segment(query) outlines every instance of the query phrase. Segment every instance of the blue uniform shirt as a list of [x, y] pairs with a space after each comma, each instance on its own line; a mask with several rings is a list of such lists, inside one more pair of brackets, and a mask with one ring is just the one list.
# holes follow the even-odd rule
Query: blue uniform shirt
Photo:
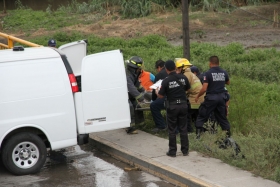
[[204, 73], [203, 81], [204, 83], [208, 83], [208, 87], [206, 93], [209, 94], [214, 94], [226, 92], [225, 87], [225, 83], [229, 81], [229, 77], [227, 72], [218, 66], [217, 67], [213, 67], [208, 70], [208, 71]]

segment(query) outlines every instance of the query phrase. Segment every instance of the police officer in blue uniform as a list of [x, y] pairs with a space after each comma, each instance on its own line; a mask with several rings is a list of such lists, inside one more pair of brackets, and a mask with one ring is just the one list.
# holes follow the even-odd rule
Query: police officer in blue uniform
[[219, 58], [216, 56], [211, 56], [209, 59], [209, 64], [210, 68], [204, 75], [203, 82], [203, 86], [195, 100], [197, 102], [199, 97], [203, 95], [206, 92], [205, 100], [201, 105], [199, 109], [199, 114], [196, 121], [197, 134], [197, 138], [200, 139], [200, 134], [203, 130], [203, 125], [208, 119], [211, 113], [214, 111], [215, 118], [220, 125], [223, 130], [227, 131], [227, 136], [230, 136], [230, 124], [227, 118], [226, 109], [226, 101], [228, 98], [227, 92], [225, 89], [225, 84], [230, 84], [228, 73], [226, 71], [219, 67]]
[[177, 148], [176, 137], [176, 129], [178, 129], [180, 133], [181, 146], [181, 150], [184, 156], [187, 156], [189, 151], [189, 144], [187, 130], [188, 107], [186, 95], [186, 91], [190, 90], [190, 85], [188, 80], [185, 75], [180, 74], [176, 74], [175, 69], [175, 64], [173, 60], [168, 60], [165, 64], [166, 71], [169, 75], [163, 81], [160, 89], [158, 92], [158, 97], [161, 98], [167, 97], [166, 103], [167, 113], [167, 118], [169, 134], [169, 150], [166, 154], [171, 157], [176, 157]]

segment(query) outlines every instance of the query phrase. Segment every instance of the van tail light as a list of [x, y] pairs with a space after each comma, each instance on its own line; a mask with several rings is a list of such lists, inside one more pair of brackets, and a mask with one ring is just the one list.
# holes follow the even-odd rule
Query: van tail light
[[71, 86], [73, 94], [74, 93], [79, 91], [79, 90], [77, 82], [74, 74], [68, 74]]

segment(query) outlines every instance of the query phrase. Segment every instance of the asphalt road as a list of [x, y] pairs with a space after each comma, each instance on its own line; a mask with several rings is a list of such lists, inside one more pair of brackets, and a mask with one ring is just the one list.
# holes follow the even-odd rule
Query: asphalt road
[[98, 151], [89, 145], [81, 146], [77, 146], [64, 150], [53, 152], [50, 154], [44, 167], [41, 172], [35, 175], [18, 176], [14, 176], [5, 169], [2, 162], [0, 162], [0, 187], [63, 187], [65, 186], [70, 187], [79, 186], [102, 187], [172, 187], [173, 185], [147, 173], [140, 171], [124, 171], [124, 167], [131, 168], [131, 166], [116, 160], [108, 155]]

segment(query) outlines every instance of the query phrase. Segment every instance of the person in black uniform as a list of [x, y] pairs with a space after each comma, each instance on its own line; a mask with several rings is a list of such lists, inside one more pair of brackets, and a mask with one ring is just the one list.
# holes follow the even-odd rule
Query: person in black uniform
[[189, 151], [189, 145], [187, 128], [188, 108], [186, 93], [190, 88], [190, 85], [187, 77], [181, 74], [176, 74], [174, 61], [168, 60], [165, 64], [166, 70], [169, 76], [163, 80], [161, 87], [157, 94], [159, 98], [167, 97], [166, 105], [167, 111], [167, 118], [169, 134], [169, 150], [166, 154], [171, 157], [176, 157], [177, 148], [176, 137], [176, 129], [178, 129], [180, 133], [181, 149], [184, 156], [187, 156]]
[[203, 130], [203, 125], [208, 119], [213, 110], [215, 118], [220, 125], [223, 130], [227, 131], [227, 136], [230, 136], [230, 124], [227, 119], [226, 108], [226, 101], [228, 98], [225, 88], [225, 84], [230, 84], [228, 73], [224, 70], [219, 67], [219, 58], [216, 56], [211, 56], [209, 59], [209, 64], [210, 68], [204, 75], [203, 81], [203, 86], [195, 100], [197, 102], [199, 97], [203, 95], [206, 92], [205, 100], [201, 105], [199, 109], [199, 114], [196, 121], [197, 134], [197, 138], [200, 139], [200, 134]]
[[[152, 95], [152, 101], [153, 101], [150, 105], [150, 109], [155, 123], [155, 127], [152, 131], [152, 132], [157, 133], [162, 130], [166, 129], [166, 123], [160, 111], [165, 109], [164, 104], [164, 102], [165, 98], [158, 98], [155, 92], [155, 90], [153, 90]], [[161, 80], [165, 79], [168, 75], [165, 68], [165, 63], [163, 60], [159, 60], [155, 62], [155, 67], [158, 73], [155, 77], [154, 83], [155, 83], [159, 80]]]

